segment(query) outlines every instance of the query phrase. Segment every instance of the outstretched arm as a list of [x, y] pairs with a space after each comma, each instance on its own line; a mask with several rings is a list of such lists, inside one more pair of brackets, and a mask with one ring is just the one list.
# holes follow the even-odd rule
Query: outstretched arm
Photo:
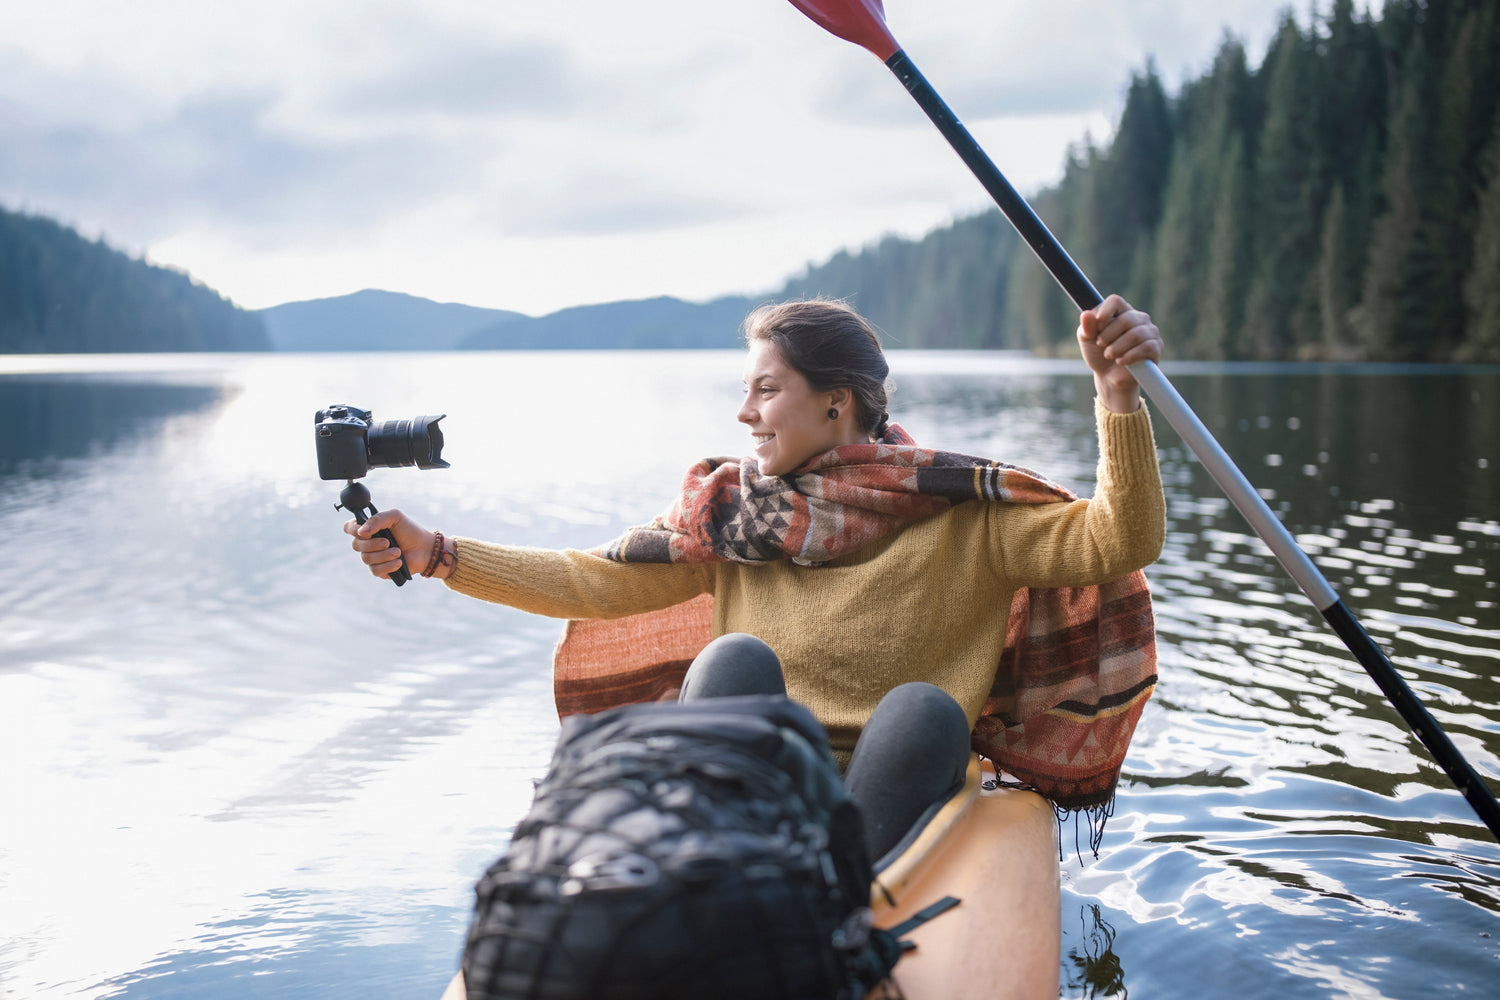
[[[414, 577], [432, 564], [434, 577], [445, 580], [449, 587], [467, 595], [541, 615], [560, 618], [613, 618], [671, 606], [713, 589], [713, 567], [703, 564], [619, 563], [588, 552], [506, 546], [474, 540], [444, 537], [439, 550], [437, 533], [425, 529], [399, 510], [391, 509], [372, 515], [364, 525], [348, 520], [343, 529], [353, 537], [352, 546], [373, 575], [384, 577], [394, 571], [404, 560]], [[373, 532], [389, 528], [398, 543], [394, 546]], [[450, 554], [447, 559], [433, 557], [440, 550]]]

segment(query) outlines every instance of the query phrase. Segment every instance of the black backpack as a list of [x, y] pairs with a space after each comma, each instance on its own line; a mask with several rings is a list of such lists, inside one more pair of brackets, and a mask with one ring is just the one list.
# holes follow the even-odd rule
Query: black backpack
[[516, 828], [507, 851], [480, 879], [462, 963], [469, 1000], [858, 1000], [887, 976], [901, 951], [894, 935], [871, 927], [868, 903], [872, 873], [860, 816], [844, 789], [821, 727], [808, 711], [783, 697], [753, 696], [637, 705], [564, 720], [559, 744], [529, 813]]

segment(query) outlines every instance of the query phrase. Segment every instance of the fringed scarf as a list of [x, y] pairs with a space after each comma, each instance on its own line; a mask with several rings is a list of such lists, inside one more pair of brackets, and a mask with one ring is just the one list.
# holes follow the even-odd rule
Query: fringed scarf
[[[810, 567], [827, 562], [956, 503], [974, 500], [1031, 504], [1074, 500], [1074, 494], [1026, 469], [963, 455], [920, 448], [894, 424], [881, 442], [836, 447], [785, 476], [761, 476], [755, 460], [705, 459], [689, 470], [679, 498], [666, 514], [595, 551], [619, 562], [764, 563], [786, 558]], [[1139, 571], [1094, 587], [1019, 589], [1008, 611], [1008, 632], [989, 697], [972, 732], [972, 748], [1024, 786], [1042, 793], [1060, 812], [1086, 813], [1096, 855], [1129, 741], [1156, 681], [1154, 627], [1145, 575]], [[674, 698], [692, 659], [711, 638], [712, 598], [706, 595], [668, 609], [614, 621], [570, 621], [554, 657], [555, 696], [561, 716], [640, 701]]]

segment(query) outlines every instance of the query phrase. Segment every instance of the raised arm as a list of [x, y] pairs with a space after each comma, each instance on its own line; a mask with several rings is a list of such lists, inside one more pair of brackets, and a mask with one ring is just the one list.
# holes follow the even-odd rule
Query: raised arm
[[1158, 558], [1165, 538], [1165, 504], [1149, 415], [1141, 406], [1140, 387], [1126, 365], [1145, 360], [1160, 361], [1163, 346], [1161, 334], [1149, 317], [1117, 295], [1110, 295], [1095, 309], [1081, 314], [1077, 334], [1083, 356], [1094, 376], [1100, 455], [1094, 498], [1072, 503], [1000, 508], [994, 511], [992, 524], [997, 570], [1015, 583], [1026, 586], [1073, 586], [1101, 583], [1152, 563]]
[[1105, 407], [1115, 413], [1131, 413], [1140, 407], [1140, 390], [1135, 378], [1126, 366], [1144, 360], [1159, 362], [1162, 355], [1162, 336], [1146, 313], [1134, 308], [1119, 295], [1111, 294], [1094, 309], [1081, 314], [1077, 335], [1085, 361], [1094, 375], [1097, 396]]

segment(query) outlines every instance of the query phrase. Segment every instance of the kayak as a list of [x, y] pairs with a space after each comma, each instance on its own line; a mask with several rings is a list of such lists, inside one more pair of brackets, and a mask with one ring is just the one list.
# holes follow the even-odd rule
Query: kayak
[[871, 901], [877, 927], [891, 929], [951, 897], [959, 903], [900, 935], [915, 948], [904, 953], [891, 975], [906, 1000], [1032, 1000], [1057, 997], [1060, 959], [1060, 881], [1057, 822], [1053, 806], [1038, 794], [1017, 789], [984, 787], [995, 775], [974, 756], [962, 791], [949, 800], [895, 859], [877, 868]]
[[[870, 903], [878, 928], [895, 929], [916, 918], [921, 922], [900, 934], [908, 946], [891, 975], [906, 1000], [1038, 1000], [1057, 997], [1060, 953], [1060, 888], [1057, 823], [1052, 805], [1034, 792], [990, 787], [993, 772], [973, 756], [963, 789], [947, 801], [895, 857], [883, 859], [877, 867]], [[462, 972], [453, 977], [440, 1000], [466, 1000]], [[920, 921], [922, 911], [940, 911]]]

